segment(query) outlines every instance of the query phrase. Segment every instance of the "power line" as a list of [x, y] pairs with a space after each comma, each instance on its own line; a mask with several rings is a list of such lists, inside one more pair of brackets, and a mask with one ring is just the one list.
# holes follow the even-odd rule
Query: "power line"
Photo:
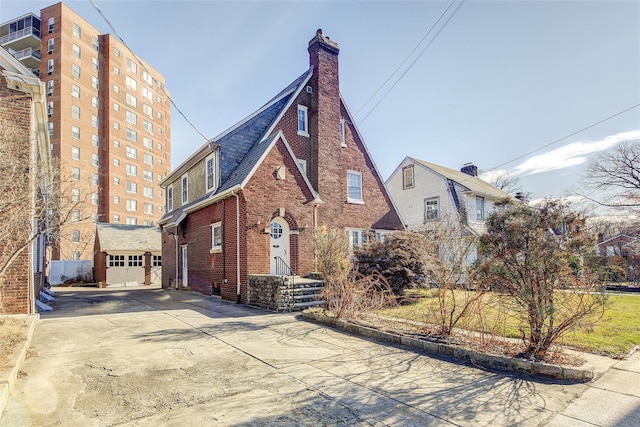
[[[101, 16], [106, 22], [109, 27], [115, 35], [125, 47], [129, 50], [136, 60], [140, 63], [142, 68], [148, 73], [151, 74], [149, 70], [146, 67], [144, 61], [141, 60], [133, 50], [131, 50], [125, 41], [120, 35], [109, 20], [100, 9], [93, 0], [89, 0], [92, 5]], [[176, 104], [171, 97], [166, 91], [162, 84], [161, 89], [171, 104], [176, 110], [195, 131], [208, 143], [210, 139], [205, 136], [187, 117]]]
[[[364, 117], [359, 122], [363, 122], [378, 106], [395, 87], [402, 79], [424, 53], [431, 45], [453, 17], [465, 1], [466, 0], [462, 0], [429, 42], [416, 57], [382, 97]], [[421, 40], [407, 57], [385, 81], [355, 114], [356, 116], [364, 107], [389, 81], [406, 62], [423, 42], [442, 19], [454, 3], [457, 0], [453, 0], [432, 26]]]

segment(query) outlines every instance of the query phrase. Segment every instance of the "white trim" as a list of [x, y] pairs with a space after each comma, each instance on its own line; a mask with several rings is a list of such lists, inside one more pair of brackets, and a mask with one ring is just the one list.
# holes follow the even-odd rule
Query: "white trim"
[[[222, 240], [222, 223], [221, 221], [211, 224], [211, 246], [210, 253], [218, 253], [222, 252], [223, 241]], [[219, 245], [215, 245], [214, 238], [214, 231], [216, 228], [220, 228], [220, 234], [221, 240]]]
[[[189, 197], [189, 191], [188, 172], [185, 172], [181, 177], [181, 194], [180, 198], [181, 202], [181, 205], [184, 205], [188, 203]], [[186, 181], [186, 186], [185, 184]]]
[[[309, 126], [308, 107], [303, 105], [297, 105], [296, 126], [297, 124], [297, 134], [305, 137], [309, 137]], [[304, 119], [303, 124], [304, 129], [301, 129], [300, 124], [300, 117], [301, 111], [304, 115]]]
[[[353, 170], [347, 170], [347, 202], [353, 204], [364, 204], [363, 185], [363, 183], [362, 172], [357, 171]], [[360, 180], [360, 187], [359, 185], [360, 193], [360, 198], [353, 198], [349, 197], [349, 175], [354, 175], [359, 176]]]

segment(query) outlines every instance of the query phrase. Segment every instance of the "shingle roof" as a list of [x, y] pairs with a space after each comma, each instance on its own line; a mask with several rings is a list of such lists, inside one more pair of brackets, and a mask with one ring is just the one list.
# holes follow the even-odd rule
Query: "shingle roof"
[[460, 171], [410, 157], [413, 162], [420, 164], [428, 168], [459, 185], [465, 189], [479, 195], [489, 196], [495, 199], [501, 199], [509, 196], [509, 194], [488, 183], [477, 177], [466, 174]]
[[307, 82], [313, 72], [313, 68], [310, 68], [255, 112], [239, 122], [215, 138], [215, 142], [220, 145], [220, 156], [221, 184], [215, 192], [210, 192], [202, 197], [165, 214], [160, 221], [161, 225], [178, 221], [182, 213], [190, 207], [214, 196], [221, 194], [237, 185], [242, 184], [251, 172], [253, 167], [273, 140], [274, 135], [267, 137], [273, 125], [296, 94], [301, 90], [301, 86]]
[[144, 226], [124, 224], [102, 223], [97, 223], [96, 226], [101, 251], [105, 252], [114, 251], [143, 252], [158, 252], [162, 250], [161, 235], [160, 228], [153, 226]]

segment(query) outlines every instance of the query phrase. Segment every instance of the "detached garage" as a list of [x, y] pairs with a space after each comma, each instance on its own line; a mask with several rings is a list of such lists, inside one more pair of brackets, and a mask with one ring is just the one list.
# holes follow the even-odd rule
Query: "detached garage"
[[94, 247], [94, 280], [105, 285], [116, 285], [123, 286], [161, 284], [162, 249], [160, 228], [152, 226], [143, 226], [123, 224], [99, 223], [96, 226], [96, 235]]

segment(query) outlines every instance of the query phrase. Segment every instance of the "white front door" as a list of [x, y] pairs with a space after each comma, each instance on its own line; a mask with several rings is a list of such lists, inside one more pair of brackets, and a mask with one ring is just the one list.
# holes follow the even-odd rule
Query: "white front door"
[[271, 274], [278, 274], [287, 275], [291, 274], [290, 267], [290, 255], [289, 240], [290, 230], [287, 221], [281, 217], [277, 217], [271, 222], [270, 229], [270, 244]]
[[187, 246], [182, 246], [182, 286], [187, 288], [188, 284], [188, 271], [187, 250]]

